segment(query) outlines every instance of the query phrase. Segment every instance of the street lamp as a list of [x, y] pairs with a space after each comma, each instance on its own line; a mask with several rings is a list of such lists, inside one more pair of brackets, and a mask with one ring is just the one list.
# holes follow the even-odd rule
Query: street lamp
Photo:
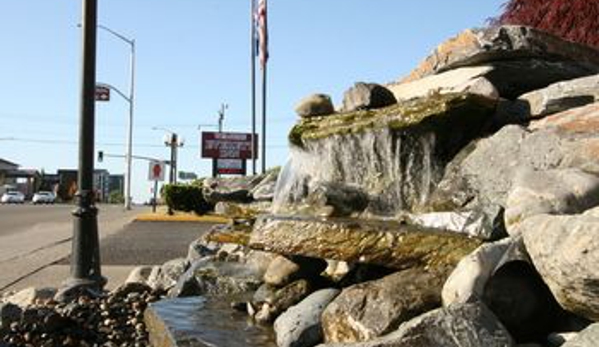
[[133, 121], [134, 107], [135, 56], [135, 40], [126, 37], [105, 26], [98, 24], [97, 27], [113, 35], [130, 46], [130, 73], [129, 96], [126, 95], [115, 88], [107, 84], [104, 85], [115, 91], [129, 103], [129, 116], [127, 124], [126, 156], [125, 198], [124, 206], [126, 210], [131, 210], [131, 186], [132, 154]]
[[165, 128], [159, 127], [153, 127], [152, 130], [161, 130], [167, 132], [163, 139], [164, 144], [171, 149], [170, 173], [169, 182], [171, 184], [176, 184], [177, 178], [177, 153], [178, 147], [184, 147], [184, 139], [179, 138], [178, 134], [172, 131]]

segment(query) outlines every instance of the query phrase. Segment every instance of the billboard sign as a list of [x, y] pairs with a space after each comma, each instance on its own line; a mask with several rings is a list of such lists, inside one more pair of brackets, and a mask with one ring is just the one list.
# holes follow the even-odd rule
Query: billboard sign
[[[227, 159], [252, 159], [251, 133], [212, 132], [202, 132], [201, 154], [202, 158]], [[254, 150], [255, 156], [257, 159], [257, 150], [258, 136], [255, 134], [254, 145]]]
[[229, 175], [246, 175], [246, 169], [245, 160], [241, 159], [216, 159], [216, 173], [222, 175], [224, 174]]

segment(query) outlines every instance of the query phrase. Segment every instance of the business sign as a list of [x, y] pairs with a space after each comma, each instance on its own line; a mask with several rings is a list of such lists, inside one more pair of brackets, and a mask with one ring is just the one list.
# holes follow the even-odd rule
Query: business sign
[[[202, 158], [227, 159], [252, 159], [252, 138], [251, 133], [210, 132], [202, 132], [201, 154]], [[258, 157], [257, 152], [258, 135], [255, 135], [254, 142], [254, 153], [256, 159]]]
[[215, 159], [216, 163], [216, 173], [222, 175], [222, 174], [233, 175], [246, 175], [246, 164], [244, 159]]
[[106, 86], [100, 85], [96, 85], [95, 90], [95, 100], [97, 101], [101, 101], [106, 102], [110, 100], [110, 88]]
[[161, 161], [150, 161], [149, 166], [149, 174], [148, 179], [151, 181], [164, 181], [165, 171], [165, 163]]

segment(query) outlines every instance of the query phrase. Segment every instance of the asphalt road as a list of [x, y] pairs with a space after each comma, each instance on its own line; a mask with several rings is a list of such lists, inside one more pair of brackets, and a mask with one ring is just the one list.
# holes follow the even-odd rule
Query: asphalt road
[[[175, 258], [186, 258], [189, 244], [211, 228], [215, 224], [207, 223], [179, 222], [132, 222], [117, 233], [102, 239], [100, 243], [100, 256], [102, 265], [109, 266], [117, 265], [119, 266], [158, 265]], [[59, 264], [70, 264], [68, 258]]]
[[[73, 228], [72, 205], [25, 205], [0, 205], [0, 291], [48, 266], [57, 263], [70, 254]], [[124, 211], [121, 206], [107, 205], [99, 205], [98, 223], [100, 238], [105, 238], [119, 231], [134, 218], [137, 213], [148, 211], [147, 207], [137, 207], [132, 211]]]

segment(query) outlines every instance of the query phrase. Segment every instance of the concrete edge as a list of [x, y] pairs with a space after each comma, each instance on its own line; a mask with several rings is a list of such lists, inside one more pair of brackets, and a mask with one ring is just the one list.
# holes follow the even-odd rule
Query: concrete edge
[[179, 214], [169, 215], [165, 213], [144, 213], [136, 216], [132, 221], [145, 222], [202, 222], [209, 223], [226, 224], [230, 222], [230, 219], [226, 217], [215, 215], [204, 215], [200, 216], [191, 214]]

